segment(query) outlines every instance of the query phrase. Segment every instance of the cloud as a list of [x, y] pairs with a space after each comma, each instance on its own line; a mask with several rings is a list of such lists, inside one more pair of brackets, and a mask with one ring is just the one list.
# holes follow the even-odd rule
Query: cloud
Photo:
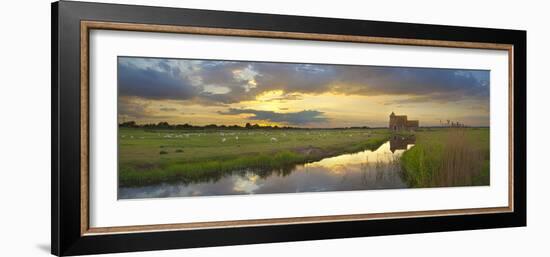
[[133, 96], [151, 99], [190, 100], [207, 105], [217, 105], [238, 102], [244, 99], [253, 99], [253, 94], [245, 94], [250, 86], [246, 74], [235, 74], [236, 70], [246, 70], [248, 64], [244, 62], [191, 60], [126, 57], [118, 57], [118, 87], [120, 96]]
[[297, 112], [282, 113], [278, 113], [273, 111], [266, 111], [250, 109], [242, 109], [230, 108], [225, 112], [218, 112], [219, 114], [226, 115], [251, 114], [251, 116], [246, 119], [253, 120], [264, 120], [274, 122], [290, 124], [295, 125], [302, 125], [316, 123], [322, 123], [328, 120], [324, 115], [324, 113], [319, 111], [313, 110], [305, 110]]
[[319, 65], [305, 64], [283, 63], [255, 63], [251, 66], [259, 73], [255, 78], [258, 85], [256, 89], [258, 91], [263, 92], [275, 90], [281, 90], [288, 93], [321, 93], [331, 91], [331, 84], [339, 75], [336, 70], [334, 65]]
[[154, 106], [153, 100], [137, 97], [120, 96], [118, 100], [118, 117], [120, 121], [129, 120], [146, 120], [150, 121], [156, 119], [172, 119], [176, 117], [166, 112], [172, 112], [178, 110], [176, 108], [164, 107], [159, 108]]
[[489, 71], [423, 68], [389, 67], [370, 67], [366, 68], [359, 66], [354, 66], [345, 69], [341, 67], [340, 80], [335, 87], [335, 91], [347, 94], [366, 95], [405, 95], [412, 96], [410, 102], [434, 101], [443, 102], [455, 102], [465, 99], [488, 100], [489, 94]]
[[152, 99], [190, 99], [197, 95], [197, 88], [193, 87], [191, 83], [187, 78], [180, 76], [181, 70], [176, 66], [169, 65], [168, 61], [158, 60], [156, 67], [141, 67], [131, 62], [118, 62], [118, 84], [119, 94], [123, 96], [134, 96]]
[[160, 111], [164, 111], [169, 112], [177, 111], [177, 108], [167, 107], [163, 107], [159, 108]]
[[301, 94], [297, 93], [283, 93], [285, 92], [278, 90], [280, 91], [270, 91], [256, 96], [256, 100], [263, 102], [276, 102], [283, 103], [289, 101], [297, 100], [301, 100], [305, 97]]
[[118, 102], [118, 113], [121, 118], [128, 119], [139, 119], [146, 118], [150, 113], [149, 109], [150, 105], [149, 101], [132, 97], [119, 97]]
[[328, 92], [347, 95], [363, 95], [367, 96], [386, 95], [407, 96], [408, 98], [398, 103], [414, 103], [435, 101], [443, 103], [460, 101], [466, 99], [488, 102], [489, 96], [489, 71], [474, 70], [398, 67], [316, 64], [277, 63], [261, 62], [196, 60], [119, 57], [118, 72], [119, 93], [123, 96], [135, 96], [151, 99], [166, 99], [191, 100], [206, 105], [225, 105], [248, 100], [255, 100], [257, 96], [269, 91], [282, 91], [282, 95], [271, 101], [290, 101], [302, 99], [300, 94], [320, 94]]

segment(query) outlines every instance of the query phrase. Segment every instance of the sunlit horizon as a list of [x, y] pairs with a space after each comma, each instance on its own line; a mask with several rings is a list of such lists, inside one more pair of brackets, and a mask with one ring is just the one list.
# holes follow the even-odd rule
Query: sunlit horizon
[[444, 125], [448, 120], [474, 127], [489, 127], [489, 71], [475, 70], [337, 65], [323, 64], [304, 64], [232, 61], [222, 61], [118, 57], [118, 88], [119, 92], [118, 115], [119, 122], [134, 121], [139, 124], [147, 124], [163, 122], [201, 126], [212, 124], [229, 126], [236, 125], [243, 126], [247, 123], [268, 126], [311, 128], [375, 127], [386, 127], [391, 112], [420, 121], [420, 127]]

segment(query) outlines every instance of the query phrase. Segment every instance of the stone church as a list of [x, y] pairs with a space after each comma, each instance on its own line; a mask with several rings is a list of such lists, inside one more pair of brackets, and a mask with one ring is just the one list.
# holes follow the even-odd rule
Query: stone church
[[395, 131], [410, 130], [414, 130], [418, 128], [419, 126], [419, 121], [417, 120], [408, 120], [407, 116], [405, 115], [397, 115], [396, 116], [394, 112], [392, 112], [389, 117], [390, 117], [389, 122], [389, 126], [390, 130]]

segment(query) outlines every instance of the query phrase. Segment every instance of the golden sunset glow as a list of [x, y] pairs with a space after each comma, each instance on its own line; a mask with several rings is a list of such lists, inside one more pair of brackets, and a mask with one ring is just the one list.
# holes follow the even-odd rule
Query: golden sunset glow
[[420, 122], [421, 126], [437, 126], [448, 120], [454, 120], [472, 126], [489, 126], [489, 84], [487, 71], [378, 67], [271, 63], [131, 58], [120, 58], [119, 63], [119, 122], [132, 120], [141, 123], [155, 123], [165, 121], [174, 124], [212, 125], [243, 125], [247, 123], [274, 126], [288, 126], [317, 128], [362, 126], [383, 127], [388, 125], [388, 115], [392, 112], [405, 114]]

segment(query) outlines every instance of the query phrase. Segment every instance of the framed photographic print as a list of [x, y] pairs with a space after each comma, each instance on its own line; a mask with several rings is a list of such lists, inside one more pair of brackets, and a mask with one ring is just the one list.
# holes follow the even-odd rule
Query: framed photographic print
[[526, 226], [526, 31], [230, 12], [61, 1], [52, 6], [52, 254], [72, 255], [383, 235], [522, 226]]

